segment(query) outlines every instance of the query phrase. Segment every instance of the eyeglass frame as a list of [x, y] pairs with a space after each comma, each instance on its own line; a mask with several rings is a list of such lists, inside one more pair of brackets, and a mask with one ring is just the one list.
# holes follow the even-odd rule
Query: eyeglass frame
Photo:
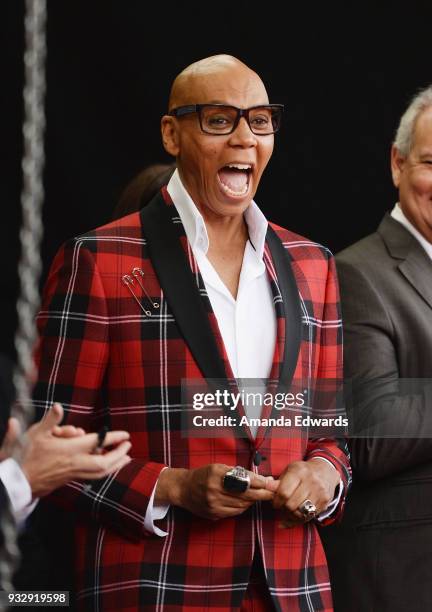
[[[197, 112], [201, 131], [206, 134], [214, 136], [225, 136], [233, 133], [237, 128], [241, 118], [244, 117], [250, 130], [254, 135], [263, 136], [271, 135], [277, 133], [280, 128], [281, 122], [276, 130], [264, 134], [254, 132], [249, 121], [249, 112], [258, 108], [263, 108], [276, 109], [281, 111], [280, 117], [282, 118], [282, 114], [284, 109], [284, 104], [265, 104], [257, 105], [244, 109], [239, 108], [231, 105], [220, 103], [207, 103], [203, 104], [196, 104], [180, 106], [170, 110], [167, 114], [176, 118]], [[213, 132], [209, 132], [204, 129], [202, 125], [202, 119], [201, 110], [206, 107], [216, 107], [229, 108], [233, 109], [237, 112], [237, 116], [230, 131], [222, 133]]]

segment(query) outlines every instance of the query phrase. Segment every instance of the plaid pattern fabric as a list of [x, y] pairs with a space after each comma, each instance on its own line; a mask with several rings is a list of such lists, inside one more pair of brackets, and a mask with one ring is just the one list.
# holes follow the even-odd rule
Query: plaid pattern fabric
[[[79, 518], [76, 534], [77, 588], [80, 609], [96, 611], [218, 611], [239, 610], [247, 586], [256, 543], [260, 548], [268, 584], [276, 609], [286, 611], [328, 611], [332, 609], [330, 586], [325, 557], [314, 523], [287, 530], [278, 528], [279, 517], [269, 504], [257, 504], [240, 516], [211, 523], [173, 506], [161, 526], [169, 533], [165, 539], [145, 532], [143, 522], [150, 495], [164, 466], [192, 468], [215, 462], [243, 466], [277, 478], [289, 462], [315, 456], [327, 457], [335, 466], [347, 488], [350, 475], [345, 445], [331, 440], [283, 439], [259, 433], [256, 441], [233, 436], [216, 439], [182, 438], [181, 433], [181, 378], [199, 379], [204, 376], [181, 331], [151, 262], [139, 212], [69, 241], [56, 256], [45, 288], [42, 309], [38, 317], [40, 340], [37, 352], [39, 372], [34, 401], [42, 413], [56, 400], [65, 406], [66, 421], [94, 432], [107, 423], [111, 429], [125, 429], [131, 433], [133, 461], [119, 472], [95, 483], [73, 482], [52, 495], [52, 499], [72, 509]], [[333, 259], [327, 250], [279, 227], [273, 226], [288, 253], [300, 296], [302, 316], [299, 352], [294, 375], [295, 380], [341, 377], [341, 325]], [[197, 286], [227, 377], [232, 375], [214, 313], [175, 207], [164, 189], [163, 194], [170, 213], [170, 221], [183, 248]], [[266, 247], [265, 260], [272, 287], [278, 323], [272, 377], [278, 378], [284, 352], [286, 333], [289, 339], [292, 331], [285, 328], [284, 306], [270, 250]], [[141, 280], [148, 294], [161, 305], [147, 317], [141, 307], [149, 308], [149, 300], [136, 283], [134, 288], [139, 304], [121, 278], [137, 266], [145, 273]], [[251, 460], [258, 445], [266, 459], [256, 468]], [[336, 519], [344, 502], [340, 506], [330, 521]]]
[[261, 560], [255, 557], [253, 563], [249, 579], [249, 583], [241, 604], [240, 612], [268, 612], [274, 608], [268, 588], [263, 566]]

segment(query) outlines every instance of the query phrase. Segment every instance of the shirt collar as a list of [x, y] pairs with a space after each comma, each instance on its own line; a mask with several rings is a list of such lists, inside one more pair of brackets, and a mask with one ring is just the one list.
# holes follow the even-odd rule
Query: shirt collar
[[[199, 250], [206, 254], [209, 247], [209, 239], [204, 219], [183, 184], [176, 168], [167, 186], [167, 190], [178, 212], [186, 233], [187, 238], [193, 250]], [[245, 221], [248, 227], [249, 238], [252, 245], [258, 258], [262, 260], [264, 251], [266, 232], [267, 234], [268, 223], [264, 215], [253, 200], [244, 213]]]
[[432, 244], [426, 240], [426, 239], [408, 219], [403, 212], [401, 208], [399, 203], [396, 204], [391, 212], [391, 217], [400, 223], [414, 236], [426, 252], [428, 256], [432, 259]]

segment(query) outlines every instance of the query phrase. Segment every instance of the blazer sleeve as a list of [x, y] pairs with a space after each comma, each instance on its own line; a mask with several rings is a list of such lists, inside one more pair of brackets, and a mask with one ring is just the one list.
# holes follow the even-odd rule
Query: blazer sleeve
[[[97, 431], [101, 424], [101, 419], [108, 413], [104, 393], [104, 382], [109, 356], [109, 332], [107, 302], [102, 281], [96, 260], [98, 254], [83, 246], [83, 242], [77, 239], [66, 244], [58, 253], [53, 263], [44, 292], [42, 307], [37, 319], [39, 338], [36, 354], [36, 360], [39, 370], [34, 395], [34, 400], [39, 418], [56, 400], [64, 405], [65, 413], [65, 422], [82, 427], [87, 431]], [[128, 538], [136, 540], [148, 534], [144, 530], [144, 519], [150, 496], [164, 465], [132, 458], [130, 463], [116, 473], [104, 479], [87, 483], [74, 481], [51, 494], [51, 499], [67, 508], [116, 531]]]
[[[338, 385], [342, 383], [343, 374], [342, 359], [342, 327], [338, 285], [335, 268], [334, 257], [330, 256], [328, 260], [328, 270], [325, 288], [320, 334], [319, 359], [317, 378], [317, 387], [323, 389], [323, 381], [328, 381], [332, 392], [336, 393]], [[321, 457], [329, 461], [339, 473], [343, 487], [343, 491], [338, 504], [333, 513], [322, 521], [320, 525], [326, 525], [338, 520], [341, 516], [347, 492], [351, 482], [351, 473], [348, 446], [345, 438], [311, 438], [308, 442], [305, 460], [315, 457]], [[333, 400], [328, 404], [330, 410], [334, 410]]]
[[[352, 435], [350, 440], [351, 458], [354, 472], [359, 479], [374, 480], [398, 473], [408, 468], [430, 460], [432, 453], [432, 438], [420, 438], [425, 431], [432, 431], [432, 412], [430, 408], [430, 388], [422, 391], [401, 394], [395, 331], [386, 309], [385, 299], [380, 290], [379, 280], [374, 282], [370, 275], [352, 262], [337, 258], [337, 264], [341, 290], [344, 325], [345, 380], [351, 388], [349, 413]], [[401, 439], [405, 431], [410, 436]], [[384, 438], [379, 435], [393, 436]]]

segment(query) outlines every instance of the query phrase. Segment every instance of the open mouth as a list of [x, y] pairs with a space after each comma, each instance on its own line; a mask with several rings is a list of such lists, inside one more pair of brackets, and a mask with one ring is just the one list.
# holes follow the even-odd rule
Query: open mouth
[[218, 176], [219, 182], [223, 191], [230, 196], [235, 197], [240, 197], [245, 195], [249, 188], [250, 176], [252, 172], [252, 164], [230, 163], [223, 167], [218, 172]]

